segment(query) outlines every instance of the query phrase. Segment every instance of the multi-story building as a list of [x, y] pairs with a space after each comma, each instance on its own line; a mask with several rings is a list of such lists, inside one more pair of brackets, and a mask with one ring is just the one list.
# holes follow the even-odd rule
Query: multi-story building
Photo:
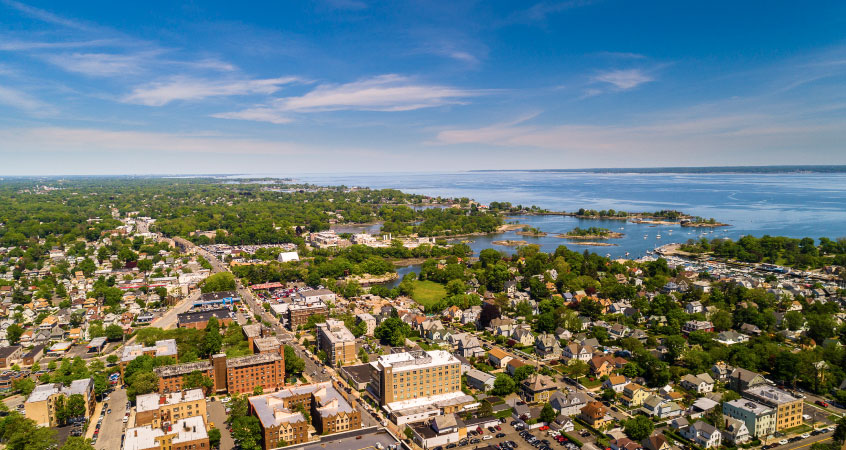
[[368, 313], [363, 313], [356, 316], [356, 323], [364, 322], [366, 327], [365, 334], [367, 336], [373, 336], [373, 334], [377, 325], [377, 322], [374, 316]]
[[750, 434], [756, 438], [761, 438], [775, 434], [776, 429], [776, 411], [773, 409], [762, 404], [746, 399], [738, 399], [723, 403], [723, 414], [732, 418], [740, 420], [744, 422]]
[[746, 398], [762, 404], [776, 410], [776, 432], [801, 425], [803, 422], [802, 416], [803, 408], [802, 399], [794, 396], [780, 389], [766, 385], [757, 385], [746, 390], [741, 394]]
[[549, 401], [550, 395], [558, 389], [551, 377], [538, 373], [534, 373], [520, 383], [519, 387], [521, 396], [526, 401], [532, 403], [545, 403]]
[[153, 370], [159, 378], [159, 393], [177, 392], [183, 390], [184, 377], [194, 372], [198, 372], [214, 381], [214, 392], [243, 393], [252, 393], [257, 386], [266, 391], [276, 390], [285, 385], [285, 371], [284, 352], [281, 346], [276, 353], [264, 353], [232, 358], [228, 358], [223, 354], [217, 354], [212, 356], [209, 361], [204, 361], [158, 367]]
[[127, 365], [138, 357], [144, 355], [153, 357], [170, 356], [177, 360], [178, 356], [178, 351], [175, 339], [164, 340], [156, 341], [154, 345], [149, 347], [138, 344], [124, 346], [120, 362], [121, 374], [124, 371]]
[[201, 450], [210, 448], [208, 434], [203, 417], [193, 416], [157, 427], [148, 425], [127, 429], [124, 442], [124, 450]]
[[[297, 444], [306, 442], [311, 438], [309, 427], [314, 426], [316, 433], [322, 435], [357, 429], [361, 428], [361, 412], [351, 406], [342, 393], [330, 382], [290, 387], [273, 393], [249, 398], [250, 412], [258, 418], [262, 429], [262, 445], [265, 450], [279, 447], [282, 440], [287, 444]], [[308, 415], [311, 419], [311, 424], [307, 420]]]
[[36, 387], [24, 403], [25, 416], [34, 421], [38, 426], [53, 427], [58, 426], [56, 404], [62, 396], [66, 403], [71, 396], [78, 394], [82, 396], [85, 402], [84, 418], [88, 419], [93, 413], [95, 404], [94, 383], [91, 378], [71, 381], [70, 386], [66, 387], [59, 383], [42, 384]]
[[206, 419], [206, 400], [202, 389], [193, 389], [187, 391], [177, 392], [169, 394], [158, 394], [154, 393], [137, 396], [135, 426], [142, 426], [149, 425], [155, 428], [159, 428], [165, 423], [170, 423], [190, 417], [198, 416]]
[[442, 350], [433, 351], [419, 351], [381, 355], [377, 360], [370, 363], [373, 377], [373, 391], [378, 394], [380, 404], [384, 405], [398, 401], [428, 397], [461, 390], [460, 362], [454, 355]]
[[325, 317], [329, 311], [325, 303], [320, 302], [309, 304], [302, 302], [289, 304], [287, 312], [287, 326], [293, 331], [297, 330], [298, 328], [306, 323], [310, 317], [319, 314]]
[[353, 363], [357, 360], [355, 337], [346, 327], [343, 321], [332, 319], [327, 319], [326, 322], [317, 324], [317, 348], [326, 352], [327, 356], [327, 362], [332, 365], [339, 366]]
[[184, 328], [205, 329], [211, 317], [216, 317], [218, 321], [221, 325], [229, 325], [233, 320], [230, 309], [226, 307], [223, 308], [212, 309], [200, 311], [193, 311], [182, 313], [177, 315], [178, 325], [179, 328]]
[[19, 345], [14, 345], [6, 347], [0, 347], [0, 368], [7, 368], [21, 361], [23, 354], [23, 348]]
[[296, 300], [309, 304], [335, 302], [336, 300], [336, 294], [328, 289], [313, 289], [300, 292], [296, 295]]

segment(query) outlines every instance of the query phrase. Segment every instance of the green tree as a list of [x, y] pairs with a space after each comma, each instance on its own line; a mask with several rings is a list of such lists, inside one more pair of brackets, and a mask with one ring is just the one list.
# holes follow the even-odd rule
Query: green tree
[[16, 322], [7, 328], [7, 338], [12, 345], [16, 345], [20, 340], [21, 335], [26, 331], [20, 326]]
[[68, 397], [66, 404], [68, 417], [71, 418], [83, 417], [86, 412], [86, 403], [84, 398], [82, 394], [73, 394]]
[[223, 337], [220, 333], [219, 323], [217, 317], [211, 317], [208, 322], [205, 328], [205, 334], [202, 349], [204, 355], [209, 356], [219, 353], [222, 347]]
[[74, 436], [70, 436], [67, 440], [58, 450], [94, 450], [94, 446], [91, 444], [90, 440], [82, 437]]
[[105, 333], [105, 337], [110, 341], [118, 341], [123, 339], [124, 332], [122, 327], [116, 324], [113, 324], [106, 327], [104, 331]]
[[359, 351], [359, 359], [364, 363], [368, 363], [369, 361], [369, 356], [366, 350], [362, 347]]
[[217, 428], [213, 428], [209, 430], [208, 434], [210, 446], [213, 448], [217, 448], [220, 446], [221, 436], [221, 431]]
[[624, 432], [632, 439], [636, 441], [640, 441], [651, 435], [654, 429], [654, 424], [650, 419], [642, 415], [637, 415], [631, 419], [624, 421]]
[[111, 365], [113, 365], [117, 363], [119, 359], [117, 355], [115, 354], [110, 354], [106, 359], [107, 362]]
[[498, 373], [494, 382], [494, 386], [490, 392], [493, 395], [504, 397], [514, 392], [516, 385], [515, 381], [509, 375], [502, 373]]
[[13, 381], [12, 385], [13, 389], [21, 393], [25, 398], [29, 396], [35, 387], [35, 383], [32, 379], [28, 378], [20, 378]]
[[45, 427], [38, 427], [34, 421], [26, 418], [18, 412], [12, 412], [0, 421], [0, 439], [6, 446], [6, 450], [46, 450], [54, 448], [57, 444], [56, 441], [56, 433], [53, 429]]
[[140, 372], [133, 375], [133, 376], [129, 382], [129, 386], [127, 390], [127, 396], [129, 400], [134, 402], [137, 395], [147, 394], [158, 390], [158, 377], [152, 372]]
[[554, 422], [557, 416], [555, 409], [549, 403], [545, 403], [541, 411], [539, 418], [543, 422], [548, 424]]
[[261, 429], [260, 424], [257, 418], [253, 416], [240, 416], [233, 420], [231, 429], [232, 437], [242, 450], [261, 450]]
[[222, 272], [209, 276], [203, 283], [201, 289], [203, 293], [226, 291], [232, 291], [236, 289], [236, 284], [234, 276], [231, 272]]
[[304, 371], [305, 365], [303, 359], [297, 356], [295, 351], [293, 347], [286, 345], [284, 346], [285, 368], [285, 373], [289, 375], [300, 375]]
[[197, 370], [185, 375], [183, 382], [184, 389], [194, 389], [199, 388], [203, 390], [206, 395], [210, 394], [213, 387], [214, 387], [214, 383], [212, 379], [202, 373], [201, 371]]
[[383, 321], [374, 331], [374, 336], [378, 338], [384, 343], [393, 346], [400, 346], [404, 345], [406, 337], [410, 335], [412, 331], [410, 326], [397, 317], [392, 317]]
[[515, 370], [513, 378], [517, 383], [521, 382], [526, 379], [535, 372], [535, 367], [530, 365], [524, 365], [519, 367]]

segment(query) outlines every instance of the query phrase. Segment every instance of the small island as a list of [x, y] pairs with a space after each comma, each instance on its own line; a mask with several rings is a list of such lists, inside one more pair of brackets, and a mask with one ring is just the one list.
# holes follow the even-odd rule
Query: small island
[[511, 246], [515, 246], [513, 247], [528, 245], [528, 242], [524, 240], [495, 240], [497, 241], [492, 241], [492, 244], [494, 245]]
[[516, 234], [523, 236], [538, 237], [543, 237], [547, 235], [547, 233], [543, 232], [539, 229], [535, 227], [524, 226], [520, 232], [519, 230]]
[[597, 227], [582, 228], [577, 227], [565, 234], [560, 234], [556, 236], [567, 239], [581, 240], [612, 239], [621, 238], [625, 235], [623, 233], [615, 232], [605, 228]]
[[581, 241], [577, 242], [573, 242], [568, 244], [569, 245], [588, 246], [596, 246], [605, 247], [618, 246], [618, 244], [614, 243], [603, 242], [585, 241]]

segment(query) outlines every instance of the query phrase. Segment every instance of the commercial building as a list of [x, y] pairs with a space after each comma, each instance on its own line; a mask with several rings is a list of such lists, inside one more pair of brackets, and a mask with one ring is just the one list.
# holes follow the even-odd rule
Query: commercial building
[[744, 422], [750, 434], [756, 438], [761, 438], [775, 434], [776, 429], [776, 411], [773, 409], [759, 403], [745, 399], [738, 399], [723, 403], [723, 414], [727, 416]]
[[283, 387], [285, 383], [285, 368], [283, 347], [279, 347], [276, 353], [264, 353], [232, 358], [226, 358], [225, 354], [217, 354], [212, 356], [209, 361], [204, 361], [158, 367], [153, 370], [159, 378], [159, 393], [177, 392], [183, 390], [185, 376], [197, 371], [213, 380], [215, 392], [242, 393], [252, 393], [255, 388], [260, 386], [264, 391], [272, 391]]
[[201, 311], [195, 311], [183, 313], [177, 315], [178, 327], [183, 328], [205, 329], [211, 317], [216, 317], [218, 321], [221, 325], [229, 325], [233, 320], [230, 309], [228, 308], [218, 308]]
[[139, 426], [149, 425], [155, 428], [159, 428], [164, 424], [173, 422], [190, 417], [199, 416], [205, 420], [206, 414], [206, 400], [202, 389], [193, 389], [187, 391], [164, 394], [151, 393], [137, 396], [135, 424]]
[[765, 405], [776, 410], [776, 432], [801, 425], [803, 421], [802, 417], [803, 407], [802, 399], [794, 396], [780, 389], [766, 385], [758, 385], [748, 389], [742, 393], [743, 397]]
[[327, 353], [327, 362], [335, 366], [339, 366], [353, 363], [357, 360], [355, 337], [346, 327], [343, 321], [328, 318], [325, 322], [317, 324], [317, 348]]
[[336, 294], [330, 290], [326, 289], [317, 289], [315, 290], [305, 290], [296, 294], [296, 300], [308, 303], [320, 303], [335, 302], [336, 298]]
[[132, 428], [126, 430], [123, 450], [201, 450], [210, 448], [209, 439], [203, 417], [194, 416], [178, 420], [170, 424], [166, 424], [160, 427], [155, 427], [148, 425]]
[[308, 304], [303, 302], [289, 304], [287, 312], [287, 325], [293, 332], [301, 326], [305, 324], [311, 316], [319, 314], [326, 316], [328, 312], [327, 305], [321, 302]]
[[125, 370], [126, 366], [132, 361], [141, 355], [145, 355], [153, 357], [159, 357], [170, 356], [178, 360], [178, 351], [175, 339], [164, 340], [156, 341], [153, 346], [145, 346], [138, 344], [125, 346], [122, 351], [120, 363], [121, 373]]
[[42, 384], [36, 387], [24, 403], [25, 416], [34, 421], [38, 426], [53, 427], [58, 425], [56, 404], [61, 396], [66, 403], [70, 396], [77, 394], [82, 395], [85, 402], [84, 418], [88, 419], [93, 413], [95, 405], [94, 390], [94, 381], [90, 378], [71, 381], [70, 386], [66, 387], [59, 383]]
[[19, 345], [14, 345], [12, 346], [4, 347], [0, 347], [0, 368], [6, 368], [10, 367], [15, 364], [21, 362], [23, 355], [23, 348]]
[[[258, 418], [262, 429], [262, 444], [264, 449], [268, 450], [279, 446], [280, 441], [290, 444], [298, 444], [309, 441], [312, 436], [311, 426], [316, 434], [323, 435], [353, 430], [361, 428], [361, 412], [351, 406], [343, 394], [330, 382], [291, 387], [272, 393], [248, 398], [250, 412]], [[305, 411], [312, 420], [308, 423]]]
[[225, 291], [221, 292], [203, 293], [200, 298], [195, 301], [193, 305], [194, 307], [217, 306], [225, 306], [233, 304], [240, 301], [240, 298], [237, 292], [233, 291]]

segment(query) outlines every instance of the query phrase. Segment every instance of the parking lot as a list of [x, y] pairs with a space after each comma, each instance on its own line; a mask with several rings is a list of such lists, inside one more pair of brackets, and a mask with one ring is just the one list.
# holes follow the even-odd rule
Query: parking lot
[[[457, 443], [442, 447], [440, 450], [465, 448], [470, 449], [491, 445], [497, 446], [504, 450], [510, 449], [521, 450], [543, 450], [545, 446], [551, 449], [570, 450], [579, 450], [575, 446], [568, 448], [567, 443], [561, 444], [556, 439], [549, 435], [549, 431], [539, 429], [524, 431], [525, 437], [521, 435], [521, 431], [514, 428], [512, 419], [500, 424], [500, 430], [483, 429], [481, 434], [470, 433], [467, 438]], [[572, 436], [577, 437], [583, 442], [591, 441], [590, 437], [585, 438], [579, 437], [576, 432], [571, 432]], [[537, 440], [529, 442], [532, 436]], [[436, 446], [434, 450], [439, 450]]]

